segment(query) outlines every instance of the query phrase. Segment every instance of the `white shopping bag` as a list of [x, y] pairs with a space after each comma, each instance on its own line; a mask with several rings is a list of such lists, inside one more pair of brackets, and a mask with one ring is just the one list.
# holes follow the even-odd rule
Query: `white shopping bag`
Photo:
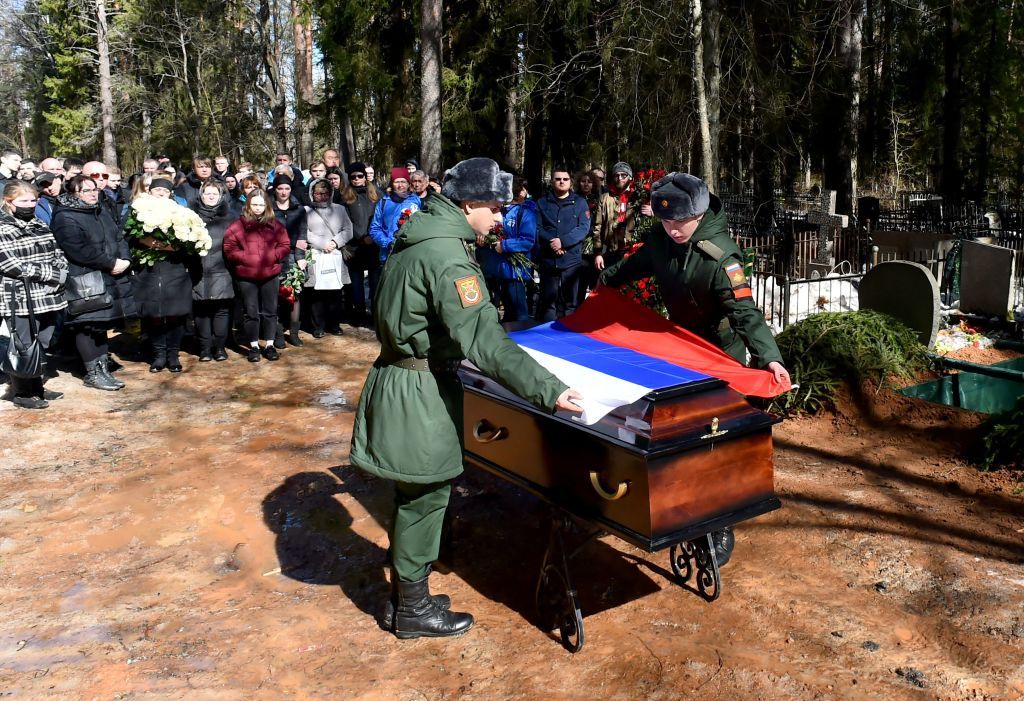
[[330, 253], [320, 251], [315, 254], [313, 266], [313, 285], [315, 290], [337, 290], [342, 289], [343, 285], [350, 282], [347, 267], [339, 250], [335, 250]]

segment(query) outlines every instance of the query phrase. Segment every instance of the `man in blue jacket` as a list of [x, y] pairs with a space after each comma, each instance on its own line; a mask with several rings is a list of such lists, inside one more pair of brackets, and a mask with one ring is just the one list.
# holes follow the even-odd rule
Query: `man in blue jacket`
[[571, 176], [566, 168], [558, 167], [553, 170], [550, 191], [539, 200], [540, 227], [538, 231], [538, 251], [537, 258], [540, 280], [540, 294], [536, 316], [539, 321], [546, 322], [575, 312], [581, 274], [584, 267], [582, 256], [582, 242], [591, 229], [590, 211], [586, 200], [571, 190]]

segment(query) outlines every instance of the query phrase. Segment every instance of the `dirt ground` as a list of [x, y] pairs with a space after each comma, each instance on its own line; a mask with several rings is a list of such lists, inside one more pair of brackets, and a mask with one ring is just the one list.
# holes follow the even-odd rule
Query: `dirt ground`
[[354, 404], [377, 347], [368, 331], [351, 331], [284, 352], [281, 362], [252, 365], [234, 353], [228, 363], [199, 364], [189, 355], [184, 375], [150, 375], [123, 338], [116, 347], [124, 358], [127, 389], [118, 393], [94, 392], [66, 373], [50, 384], [68, 395], [45, 412], [26, 412], [0, 402], [0, 614], [0, 698], [31, 699], [689, 699], [1024, 699], [1024, 503], [1018, 474], [979, 473], [958, 457], [980, 417], [889, 395], [842, 398], [838, 415], [788, 420], [776, 428], [776, 486], [784, 508], [738, 526], [734, 559], [723, 571], [724, 594], [710, 605], [671, 581], [667, 552], [647, 554], [609, 536], [584, 546], [574, 567], [585, 616], [587, 646], [573, 656], [535, 622], [533, 591], [545, 541], [544, 510], [534, 499], [489, 476], [467, 472], [453, 494], [455, 551], [431, 582], [477, 618], [476, 628], [458, 639], [399, 641], [379, 628], [376, 618], [387, 590], [384, 564], [389, 486], [350, 467], [347, 460]]

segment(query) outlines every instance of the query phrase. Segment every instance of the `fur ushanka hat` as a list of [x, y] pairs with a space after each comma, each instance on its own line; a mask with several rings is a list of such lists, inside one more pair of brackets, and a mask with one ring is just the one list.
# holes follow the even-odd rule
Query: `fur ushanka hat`
[[672, 172], [655, 183], [651, 193], [651, 205], [654, 213], [659, 219], [682, 220], [703, 214], [708, 209], [710, 202], [710, 194], [707, 186], [701, 179], [686, 173]]
[[485, 202], [497, 201], [506, 202], [512, 199], [512, 183], [513, 177], [511, 173], [501, 171], [497, 163], [492, 158], [476, 157], [459, 162], [445, 173], [442, 185], [442, 195], [456, 202], [464, 202], [468, 201]]

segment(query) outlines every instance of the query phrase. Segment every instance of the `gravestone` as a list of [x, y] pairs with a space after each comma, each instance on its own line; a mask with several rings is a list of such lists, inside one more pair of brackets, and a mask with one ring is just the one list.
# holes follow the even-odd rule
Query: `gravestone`
[[817, 252], [814, 261], [809, 264], [809, 272], [811, 277], [823, 277], [829, 274], [835, 265], [833, 250], [836, 232], [848, 226], [848, 216], [835, 214], [836, 201], [836, 191], [824, 189], [821, 192], [821, 199], [817, 209], [808, 212], [806, 222], [818, 225]]
[[960, 309], [964, 312], [1004, 318], [1013, 305], [1014, 251], [1008, 248], [972, 241], [964, 241], [962, 249], [960, 287]]
[[931, 349], [935, 343], [940, 317], [940, 302], [938, 285], [934, 276], [924, 265], [906, 261], [893, 261], [878, 264], [865, 274], [859, 286], [859, 308], [882, 312], [899, 320], [918, 333], [921, 342]]

